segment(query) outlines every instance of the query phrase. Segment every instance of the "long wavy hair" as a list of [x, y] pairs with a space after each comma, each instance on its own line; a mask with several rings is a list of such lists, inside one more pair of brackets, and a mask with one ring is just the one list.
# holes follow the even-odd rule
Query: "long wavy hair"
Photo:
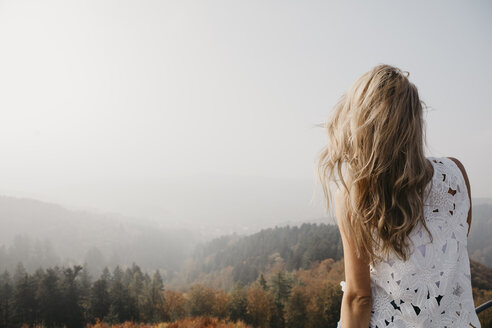
[[405, 262], [410, 255], [410, 243], [409, 234], [420, 221], [432, 240], [432, 236], [425, 222], [424, 215], [424, 204], [426, 185], [432, 180], [433, 170], [431, 163], [425, 158], [424, 147], [426, 143], [425, 126], [423, 115], [424, 102], [420, 100], [417, 87], [408, 80], [409, 73], [393, 66], [381, 64], [362, 75], [337, 102], [330, 116], [324, 124], [327, 134], [327, 145], [321, 152], [317, 164], [317, 169], [329, 211], [332, 195], [329, 184], [333, 182], [343, 191], [347, 213], [342, 222], [355, 246], [358, 257], [367, 256], [372, 264], [386, 259], [391, 251]]

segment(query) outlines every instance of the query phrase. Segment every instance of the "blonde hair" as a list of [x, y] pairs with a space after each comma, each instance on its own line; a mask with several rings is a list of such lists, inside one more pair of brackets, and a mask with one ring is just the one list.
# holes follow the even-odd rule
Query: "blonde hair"
[[424, 154], [425, 134], [425, 123], [423, 119], [424, 102], [420, 100], [416, 86], [408, 80], [409, 73], [392, 66], [382, 64], [375, 67], [361, 76], [338, 101], [325, 124], [328, 139], [328, 143], [319, 156], [317, 169], [322, 185], [328, 208], [330, 207], [331, 192], [328, 184], [333, 181], [339, 188], [343, 188], [347, 215], [342, 222], [355, 246], [358, 257], [367, 256], [373, 265], [378, 260], [383, 260], [393, 251], [400, 259], [407, 260], [409, 256], [409, 234], [418, 222], [422, 223], [428, 233], [432, 237], [424, 219], [424, 193], [427, 183], [432, 179], [433, 171]]

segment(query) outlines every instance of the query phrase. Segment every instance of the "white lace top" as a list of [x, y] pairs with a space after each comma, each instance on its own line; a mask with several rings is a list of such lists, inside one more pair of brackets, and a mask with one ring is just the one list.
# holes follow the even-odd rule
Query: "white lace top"
[[428, 197], [424, 202], [424, 211], [426, 223], [433, 237], [433, 242], [431, 242], [426, 230], [420, 223], [409, 235], [414, 245], [412, 253], [408, 261], [404, 262], [392, 254], [389, 259], [370, 268], [371, 286], [373, 303], [370, 327], [374, 328], [459, 327], [481, 327], [475, 309], [472, 294], [469, 259], [467, 249], [467, 238], [468, 226], [467, 219], [470, 203], [466, 184], [460, 169], [453, 161], [447, 158], [428, 157], [434, 168], [432, 182], [427, 185], [425, 195], [431, 189]]
[[467, 220], [470, 203], [464, 177], [456, 163], [446, 157], [428, 157], [434, 168], [434, 175], [431, 183], [427, 185], [425, 195], [431, 189], [428, 197], [424, 202], [424, 212], [426, 223], [434, 239], [432, 244], [424, 227], [420, 225], [416, 226], [410, 235], [414, 245], [412, 254], [407, 262], [403, 262], [395, 256], [370, 268], [373, 304], [370, 328], [435, 327], [481, 327], [476, 314], [473, 301], [467, 245], [468, 224]]

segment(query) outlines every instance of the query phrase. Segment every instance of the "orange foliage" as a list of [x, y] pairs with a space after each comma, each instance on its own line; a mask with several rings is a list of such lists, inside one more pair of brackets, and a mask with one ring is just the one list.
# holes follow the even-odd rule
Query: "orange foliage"
[[92, 325], [88, 324], [86, 328], [109, 328], [113, 327], [122, 328], [157, 328], [160, 326], [158, 325], [153, 325], [138, 323], [130, 322], [126, 322], [121, 324], [111, 325], [105, 322], [97, 322], [96, 324]]
[[226, 318], [228, 314], [228, 307], [230, 300], [230, 295], [227, 293], [221, 290], [220, 290], [216, 292], [215, 297], [215, 303], [213, 309], [214, 315], [222, 319]]
[[173, 321], [178, 320], [186, 316], [186, 300], [183, 294], [179, 292], [171, 290], [165, 290], [164, 295], [164, 306], [167, 319]]
[[295, 271], [297, 278], [305, 283], [312, 283], [319, 284], [323, 281], [329, 281], [337, 283], [344, 279], [344, 272], [343, 259], [335, 262], [332, 258], [321, 261], [320, 263], [317, 262], [312, 265], [310, 269], [306, 270], [302, 269]]
[[126, 322], [122, 324], [116, 324], [110, 325], [103, 322], [99, 322], [93, 325], [87, 325], [87, 328], [252, 328], [240, 321], [236, 323], [228, 323], [222, 320], [216, 318], [206, 317], [197, 317], [195, 318], [188, 318], [177, 321], [172, 323], [146, 324], [142, 324], [130, 322]]
[[189, 318], [168, 324], [162, 328], [251, 328], [251, 326], [248, 326], [242, 322], [232, 323], [228, 323], [224, 321], [220, 320], [216, 318], [204, 317], [199, 317], [195, 318]]
[[256, 285], [252, 285], [247, 291], [247, 312], [251, 319], [254, 325], [258, 327], [268, 327], [269, 321], [273, 313], [274, 307], [274, 299], [272, 295], [264, 290], [261, 286]]

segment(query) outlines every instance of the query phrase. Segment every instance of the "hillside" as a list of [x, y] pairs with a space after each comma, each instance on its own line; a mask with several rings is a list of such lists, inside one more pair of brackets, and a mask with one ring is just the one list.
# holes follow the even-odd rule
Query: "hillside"
[[[188, 261], [185, 271], [180, 278], [169, 283], [178, 286], [185, 286], [195, 282], [205, 283], [215, 288], [229, 289], [233, 284], [240, 282], [246, 285], [256, 280], [261, 273], [283, 270], [290, 271], [308, 269], [314, 264], [330, 259], [337, 261], [343, 258], [343, 250], [339, 233], [336, 226], [323, 224], [311, 224], [305, 223], [298, 227], [278, 227], [267, 229], [246, 237], [240, 237], [236, 235], [224, 236], [207, 243], [201, 244], [196, 248], [193, 258]], [[473, 286], [481, 289], [492, 290], [492, 269], [483, 264], [471, 259], [471, 266]]]
[[[201, 322], [203, 317], [214, 317], [213, 322], [220, 320], [231, 327], [259, 326], [283, 328], [290, 327], [335, 327], [338, 320], [342, 295], [339, 283], [344, 277], [341, 243], [337, 228], [331, 225], [306, 223], [299, 226], [270, 228], [249, 236], [226, 236], [199, 245], [183, 270], [177, 275], [163, 280], [158, 270], [150, 274], [134, 264], [124, 269], [117, 267], [112, 270], [105, 270], [100, 276], [91, 278], [83, 267], [50, 268], [29, 274], [20, 266], [13, 272], [0, 275], [0, 298], [12, 302], [14, 308], [0, 315], [0, 326], [3, 321], [36, 324], [41, 320], [76, 327], [96, 323], [101, 319], [112, 324], [131, 322], [176, 322], [177, 326], [185, 322]], [[492, 268], [471, 260], [471, 270], [473, 290], [476, 306], [492, 298]], [[40, 317], [28, 316], [21, 320], [13, 315], [16, 311], [29, 311], [25, 313], [39, 313]], [[492, 323], [492, 316], [487, 312], [479, 317], [484, 327]], [[61, 306], [66, 310], [57, 311]], [[120, 327], [129, 327], [128, 323]]]
[[34, 200], [0, 196], [0, 267], [0, 272], [6, 270], [13, 271], [18, 262], [22, 262], [28, 271], [32, 272], [39, 267], [87, 263], [90, 271], [93, 275], [99, 275], [105, 266], [114, 267], [118, 265], [129, 266], [134, 262], [138, 263], [147, 270], [162, 269], [171, 272], [179, 270], [184, 259], [190, 255], [198, 237], [189, 230], [179, 230], [162, 227], [152, 222], [138, 221], [112, 215], [95, 214], [90, 212], [69, 210], [57, 205]]
[[[297, 226], [282, 226], [262, 230], [249, 236], [227, 235], [197, 245], [200, 237], [193, 227], [179, 230], [148, 221], [124, 218], [119, 216], [69, 210], [57, 205], [32, 200], [0, 196], [0, 272], [6, 269], [13, 271], [18, 263], [22, 261], [29, 273], [38, 268], [57, 265], [86, 264], [93, 275], [99, 275], [106, 265], [112, 270], [116, 265], [129, 266], [135, 261], [146, 271], [159, 269], [167, 281], [179, 272], [180, 285], [199, 279], [213, 280], [222, 277], [225, 285], [229, 285], [234, 281], [240, 281], [246, 284], [256, 279], [259, 273], [268, 271], [272, 266], [282, 267], [288, 270], [307, 268], [310, 264], [327, 258], [340, 259], [343, 255], [337, 228], [333, 225], [304, 223]], [[473, 208], [473, 217], [468, 249], [471, 258], [492, 267], [492, 245], [489, 234], [492, 229], [492, 204], [478, 198]]]

